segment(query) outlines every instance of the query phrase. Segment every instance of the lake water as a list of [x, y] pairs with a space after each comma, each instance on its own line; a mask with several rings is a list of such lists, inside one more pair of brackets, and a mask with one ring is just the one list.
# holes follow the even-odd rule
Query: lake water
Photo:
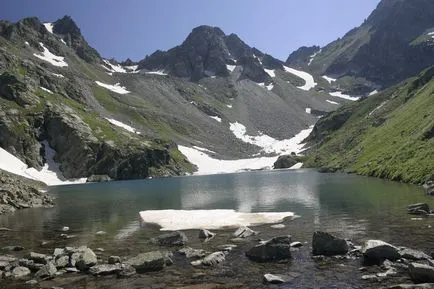
[[[102, 259], [110, 255], [130, 256], [155, 249], [149, 242], [149, 238], [159, 234], [159, 228], [154, 225], [140, 227], [138, 213], [143, 210], [176, 209], [232, 209], [243, 212], [292, 212], [301, 217], [294, 220], [285, 220], [286, 229], [273, 229], [268, 225], [259, 226], [260, 235], [249, 243], [241, 244], [222, 267], [205, 271], [206, 278], [196, 279], [192, 277], [197, 270], [191, 268], [185, 260], [181, 260], [169, 269], [178, 272], [169, 275], [161, 272], [124, 281], [113, 280], [107, 281], [71, 281], [73, 285], [63, 284], [67, 288], [95, 288], [79, 285], [95, 282], [107, 282], [109, 288], [125, 288], [141, 286], [154, 282], [167, 285], [224, 282], [229, 273], [220, 273], [228, 266], [235, 266], [238, 270], [231, 268], [240, 283], [252, 288], [261, 288], [262, 276], [267, 270], [275, 273], [291, 271], [298, 272], [290, 288], [313, 288], [320, 286], [347, 284], [348, 288], [369, 288], [358, 279], [348, 277], [346, 269], [338, 273], [319, 268], [311, 261], [309, 256], [312, 233], [316, 230], [322, 230], [350, 239], [358, 245], [367, 239], [378, 239], [427, 251], [434, 250], [434, 217], [412, 220], [405, 207], [410, 203], [427, 202], [434, 208], [434, 199], [424, 196], [423, 189], [417, 186], [346, 174], [320, 174], [315, 171], [302, 169], [294, 171], [269, 171], [203, 176], [182, 177], [53, 187], [49, 191], [55, 198], [56, 207], [49, 209], [31, 209], [19, 211], [14, 214], [0, 217], [0, 227], [12, 228], [13, 232], [0, 232], [0, 247], [11, 245], [20, 245], [29, 250], [52, 254], [53, 248], [61, 246], [76, 246], [85, 244], [92, 248], [104, 247], [104, 252], [97, 253]], [[274, 236], [290, 234], [295, 241], [307, 242], [297, 257], [289, 264], [275, 264], [269, 265], [255, 264], [244, 257], [244, 250], [254, 245], [258, 238], [266, 239]], [[217, 245], [228, 243], [231, 238], [232, 229], [219, 231], [216, 239], [202, 244], [197, 237], [197, 230], [187, 231], [191, 246], [213, 251]], [[69, 239], [60, 238], [62, 226], [70, 227], [69, 235], [74, 235]], [[353, 269], [361, 265], [353, 262], [345, 265]], [[95, 235], [99, 231], [106, 231], [106, 235]], [[41, 247], [41, 241], [51, 242]], [[320, 277], [311, 278], [314, 271]]]

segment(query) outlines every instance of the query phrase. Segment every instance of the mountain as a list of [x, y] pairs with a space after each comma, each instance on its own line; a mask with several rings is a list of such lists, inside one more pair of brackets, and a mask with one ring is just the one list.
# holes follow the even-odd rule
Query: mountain
[[[365, 21], [362, 25], [350, 31], [342, 37], [324, 47], [308, 63], [306, 55], [315, 51], [312, 50], [304, 53], [292, 53], [285, 64], [307, 69], [313, 74], [319, 76], [325, 75], [338, 80], [334, 85], [339, 87], [347, 93], [353, 95], [367, 95], [373, 90], [388, 87], [415, 75], [433, 64], [434, 52], [434, 2], [429, 0], [382, 0], [377, 7]], [[302, 48], [302, 52], [307, 50]]]
[[342, 107], [319, 120], [307, 140], [310, 148], [305, 165], [309, 166], [320, 167], [328, 171], [334, 171], [339, 170], [400, 181], [416, 183], [422, 183], [434, 177], [434, 168], [433, 164], [434, 156], [434, 65], [421, 73], [416, 77], [411, 78], [396, 86], [390, 88], [379, 94]]
[[[193, 150], [195, 154], [206, 155], [216, 161], [278, 155], [292, 148], [286, 141], [314, 124], [320, 116], [349, 101], [317, 90], [314, 78], [307, 73], [288, 67], [280, 60], [249, 46], [234, 34], [226, 35], [220, 28], [205, 26], [194, 28], [182, 44], [165, 52], [158, 51], [138, 62], [128, 59], [121, 62], [105, 59], [88, 44], [77, 25], [68, 15], [52, 23], [42, 23], [36, 18], [27, 18], [15, 23], [0, 21], [0, 147], [5, 151], [0, 151], [11, 163], [0, 162], [0, 168], [5, 169], [13, 163], [15, 171], [24, 175], [38, 174], [58, 165], [58, 178], [85, 178], [94, 175], [107, 175], [113, 179], [127, 179], [186, 174], [198, 169], [180, 152], [178, 145]], [[41, 171], [35, 174], [33, 168]]]

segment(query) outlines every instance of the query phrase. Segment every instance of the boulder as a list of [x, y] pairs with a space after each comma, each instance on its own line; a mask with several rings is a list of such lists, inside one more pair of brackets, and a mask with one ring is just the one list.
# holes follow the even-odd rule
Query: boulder
[[149, 252], [140, 254], [135, 257], [131, 258], [125, 263], [134, 267], [137, 273], [144, 273], [154, 271], [159, 271], [163, 269], [166, 265], [166, 260], [167, 256], [166, 256], [159, 251], [152, 251], [154, 252]]
[[404, 258], [410, 260], [425, 260], [430, 259], [430, 256], [421, 251], [419, 251], [407, 248], [405, 248], [401, 250], [400, 249], [399, 253], [403, 259]]
[[301, 247], [304, 245], [300, 242], [296, 241], [297, 242], [292, 242], [290, 245], [290, 247], [296, 248]]
[[128, 264], [121, 264], [121, 269], [117, 274], [118, 277], [120, 278], [124, 278], [129, 277], [135, 274], [136, 274], [136, 269], [132, 266]]
[[27, 259], [34, 261], [36, 263], [43, 264], [47, 264], [48, 260], [47, 256], [44, 254], [43, 254], [32, 252], [31, 251], [27, 257]]
[[204, 259], [202, 259], [201, 263], [206, 266], [212, 266], [220, 263], [224, 261], [225, 259], [225, 253], [220, 251], [207, 255]]
[[108, 175], [91, 175], [91, 176], [87, 178], [86, 182], [108, 182], [112, 180]]
[[93, 275], [105, 275], [116, 274], [122, 271], [122, 269], [121, 264], [117, 263], [119, 264], [101, 264], [93, 266], [89, 269], [89, 273]]
[[185, 245], [188, 241], [188, 239], [184, 232], [176, 231], [169, 233], [163, 234], [155, 238], [151, 239], [152, 242], [161, 246], [181, 246]]
[[428, 204], [424, 203], [415, 203], [417, 204], [412, 204], [408, 206], [408, 212], [409, 214], [420, 215], [426, 215], [430, 214], [430, 209]]
[[95, 253], [90, 249], [86, 247], [81, 247], [78, 252], [76, 252], [71, 255], [70, 262], [72, 266], [74, 266], [81, 271], [84, 271], [97, 264], [97, 257]]
[[36, 272], [40, 270], [44, 265], [45, 264], [36, 263], [32, 260], [25, 259], [21, 259], [18, 261], [19, 265], [20, 266], [21, 266], [29, 268], [31, 271]]
[[280, 155], [274, 164], [273, 167], [275, 169], [281, 169], [290, 168], [296, 164], [298, 163], [298, 161], [295, 156], [291, 155]]
[[379, 240], [367, 240], [362, 247], [361, 251], [365, 259], [376, 262], [381, 262], [386, 259], [394, 261], [400, 258], [399, 249], [394, 246], [383, 241]]
[[285, 281], [282, 276], [270, 274], [265, 274], [264, 277], [264, 283], [275, 284], [280, 284], [285, 282]]
[[416, 263], [411, 263], [409, 266], [409, 274], [412, 280], [417, 283], [421, 283], [434, 282], [434, 267], [428, 265]]
[[402, 284], [394, 285], [387, 288], [389, 289], [433, 289], [434, 287], [434, 283], [426, 283], [422, 284]]
[[279, 236], [281, 237], [276, 237], [268, 241], [263, 242], [247, 251], [246, 254], [247, 257], [252, 260], [261, 262], [281, 260], [289, 259], [291, 256], [290, 246], [291, 242], [291, 236]]
[[430, 196], [434, 196], [434, 181], [427, 181], [424, 185], [423, 183], [423, 187], [426, 195]]
[[201, 239], [210, 239], [215, 237], [216, 235], [216, 234], [210, 231], [205, 229], [201, 229], [199, 232], [199, 236], [197, 236]]
[[28, 277], [31, 273], [30, 269], [26, 268], [27, 267], [18, 266], [13, 269], [11, 273], [11, 278], [14, 279], [22, 279]]
[[68, 266], [69, 262], [69, 256], [67, 255], [57, 255], [55, 259], [55, 264], [56, 268], [63, 268], [67, 266]]
[[241, 226], [243, 227], [239, 227], [233, 234], [234, 237], [239, 238], [244, 238], [256, 235], [258, 234], [258, 232], [254, 231], [249, 228], [245, 226]]
[[347, 242], [343, 239], [338, 238], [326, 232], [317, 231], [313, 233], [312, 245], [312, 249], [313, 255], [323, 255], [327, 256], [347, 254], [348, 250], [348, 246]]
[[120, 257], [118, 256], [110, 256], [108, 259], [108, 264], [113, 264], [120, 263], [121, 261]]
[[57, 272], [56, 266], [51, 262], [46, 263], [48, 264], [42, 266], [41, 268], [35, 275], [36, 278], [45, 279], [51, 279], [55, 277]]
[[206, 252], [205, 250], [201, 249], [194, 249], [190, 247], [185, 247], [181, 249], [178, 252], [186, 256], [186, 258], [190, 259], [193, 258], [197, 259], [205, 257], [207, 253]]

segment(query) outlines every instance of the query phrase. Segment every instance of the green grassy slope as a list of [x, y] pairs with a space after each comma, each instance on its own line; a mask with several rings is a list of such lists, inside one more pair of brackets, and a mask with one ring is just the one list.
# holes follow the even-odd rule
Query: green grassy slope
[[314, 131], [307, 141], [313, 146], [307, 155], [305, 166], [312, 167], [319, 167], [385, 178], [400, 181], [416, 183], [422, 182], [434, 174], [434, 67], [431, 67], [420, 74], [417, 78], [413, 78], [402, 84], [377, 95], [343, 107], [321, 119], [315, 127]]

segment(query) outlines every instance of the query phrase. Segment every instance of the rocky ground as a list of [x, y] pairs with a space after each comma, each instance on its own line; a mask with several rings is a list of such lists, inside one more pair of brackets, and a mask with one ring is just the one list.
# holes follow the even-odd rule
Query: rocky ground
[[53, 206], [53, 199], [48, 195], [44, 189], [46, 187], [43, 183], [27, 179], [23, 177], [0, 170], [0, 214], [9, 213], [18, 209], [34, 207], [49, 207]]

